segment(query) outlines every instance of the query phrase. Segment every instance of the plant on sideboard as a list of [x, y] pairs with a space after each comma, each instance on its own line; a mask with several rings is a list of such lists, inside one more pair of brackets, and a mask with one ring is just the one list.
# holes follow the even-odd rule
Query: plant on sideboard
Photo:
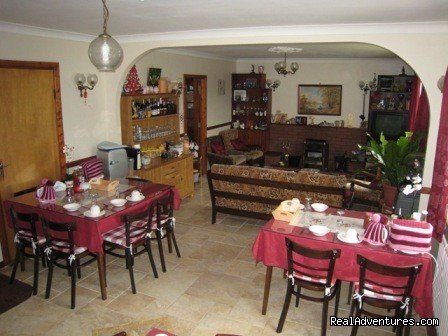
[[362, 149], [370, 152], [373, 158], [380, 168], [382, 173], [383, 181], [384, 198], [387, 206], [393, 206], [399, 187], [406, 183], [406, 178], [409, 174], [416, 154], [420, 151], [420, 145], [423, 135], [418, 133], [405, 132], [405, 135], [394, 141], [386, 139], [382, 132], [378, 142], [369, 135], [370, 140], [367, 146], [357, 145]]

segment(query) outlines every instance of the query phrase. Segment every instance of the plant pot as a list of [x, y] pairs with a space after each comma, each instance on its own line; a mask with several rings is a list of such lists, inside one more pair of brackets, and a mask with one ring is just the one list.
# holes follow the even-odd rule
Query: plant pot
[[398, 190], [398, 188], [387, 184], [383, 184], [384, 198], [385, 205], [389, 207], [393, 207], [394, 206]]

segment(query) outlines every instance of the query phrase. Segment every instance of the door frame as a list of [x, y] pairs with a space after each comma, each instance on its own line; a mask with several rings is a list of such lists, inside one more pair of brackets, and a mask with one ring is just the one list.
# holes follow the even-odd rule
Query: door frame
[[[66, 161], [65, 154], [62, 152], [64, 144], [63, 122], [62, 115], [61, 95], [60, 88], [60, 78], [59, 63], [55, 62], [26, 61], [8, 60], [0, 60], [0, 68], [20, 69], [43, 70], [51, 70], [53, 74], [54, 105], [56, 120], [56, 127], [58, 139], [59, 160], [60, 175], [62, 179], [66, 173]], [[2, 204], [0, 204], [0, 239], [3, 257], [3, 262], [7, 265], [10, 261], [10, 256], [7, 239], [6, 238], [6, 222], [4, 222], [6, 217]], [[5, 201], [0, 196], [0, 201]]]
[[199, 157], [201, 158], [200, 163], [200, 173], [205, 174], [207, 168], [206, 163], [206, 148], [207, 126], [207, 75], [200, 75], [184, 74], [183, 77], [184, 88], [183, 95], [184, 93], [183, 100], [184, 121], [183, 124], [185, 133], [186, 129], [186, 125], [187, 119], [185, 116], [187, 109], [187, 103], [185, 98], [186, 89], [187, 91], [186, 85], [187, 79], [196, 79], [201, 81], [201, 105], [200, 103], [201, 108], [199, 114], [201, 124], [200, 131]]

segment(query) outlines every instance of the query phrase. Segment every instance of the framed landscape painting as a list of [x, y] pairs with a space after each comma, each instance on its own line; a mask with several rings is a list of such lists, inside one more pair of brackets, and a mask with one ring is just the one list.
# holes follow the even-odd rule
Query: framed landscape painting
[[342, 85], [298, 85], [298, 114], [317, 115], [326, 115], [341, 116], [342, 89]]

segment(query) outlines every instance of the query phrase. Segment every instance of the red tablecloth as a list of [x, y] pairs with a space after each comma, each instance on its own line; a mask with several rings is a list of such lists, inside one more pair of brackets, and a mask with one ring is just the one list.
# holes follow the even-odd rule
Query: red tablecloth
[[[147, 207], [152, 201], [165, 195], [172, 189], [174, 192], [174, 208], [178, 209], [180, 205], [181, 199], [177, 190], [169, 186], [155, 183], [149, 183], [139, 184], [141, 191], [145, 196], [144, 200], [137, 203], [129, 202], [122, 208], [107, 207], [105, 215], [97, 219], [88, 218], [83, 215], [83, 212], [89, 209], [82, 207], [79, 211], [73, 212], [66, 212], [60, 204], [40, 204], [34, 197], [34, 193], [27, 194], [4, 201], [5, 213], [7, 214], [8, 224], [12, 227], [9, 209], [12, 205], [16, 211], [27, 213], [33, 212], [50, 220], [68, 222], [74, 222], [78, 225], [74, 237], [76, 245], [86, 247], [93, 253], [101, 252], [103, 243], [102, 234], [121, 225], [121, 216], [126, 214], [140, 211]], [[42, 228], [39, 222], [37, 228], [39, 234], [42, 234]], [[124, 197], [132, 192], [129, 190], [120, 197]]]
[[[432, 290], [432, 264], [431, 257], [427, 255], [408, 255], [400, 253], [396, 253], [388, 247], [375, 247], [363, 242], [363, 243], [353, 245], [344, 243], [338, 240], [335, 234], [331, 233], [323, 237], [315, 237], [307, 228], [291, 226], [286, 222], [271, 219], [260, 231], [253, 245], [252, 250], [256, 262], [263, 262], [264, 265], [278, 267], [283, 269], [287, 269], [287, 256], [285, 242], [285, 236], [306, 247], [324, 250], [328, 250], [337, 248], [341, 250], [341, 255], [336, 263], [334, 273], [334, 278], [346, 281], [359, 281], [359, 267], [356, 260], [358, 254], [377, 262], [393, 266], [403, 266], [421, 263], [423, 264], [421, 271], [416, 279], [412, 294], [416, 299], [415, 306], [415, 311], [422, 317], [433, 317]], [[363, 217], [362, 213], [349, 211], [344, 216]]]

